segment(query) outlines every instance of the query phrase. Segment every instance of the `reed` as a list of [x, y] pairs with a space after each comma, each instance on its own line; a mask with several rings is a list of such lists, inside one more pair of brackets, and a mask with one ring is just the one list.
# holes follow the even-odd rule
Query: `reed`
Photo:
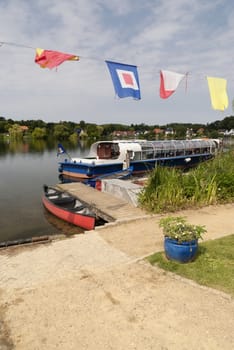
[[174, 211], [191, 207], [196, 207], [214, 204], [232, 202], [234, 201], [234, 152], [231, 151], [218, 155], [214, 160], [200, 164], [197, 168], [193, 169], [188, 172], [184, 173], [180, 170], [172, 168], [160, 167], [156, 168], [150, 175], [146, 184], [139, 196], [139, 201], [142, 206], [151, 212], [158, 213], [163, 212]]

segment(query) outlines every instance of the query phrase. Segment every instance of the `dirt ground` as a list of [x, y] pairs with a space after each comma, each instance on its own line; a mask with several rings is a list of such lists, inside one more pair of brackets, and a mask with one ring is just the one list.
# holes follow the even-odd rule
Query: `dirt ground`
[[[193, 282], [163, 271], [146, 263], [142, 258], [156, 251], [162, 250], [163, 242], [162, 233], [158, 226], [159, 215], [108, 226], [72, 238], [34, 246], [0, 250], [0, 350], [16, 349], [21, 350], [71, 350], [94, 350], [133, 350], [209, 349], [230, 350], [234, 348], [234, 301], [232, 297], [216, 290], [200, 286]], [[234, 233], [234, 204], [180, 212], [179, 215], [185, 215], [191, 223], [206, 225], [208, 232], [205, 239], [212, 239]]]

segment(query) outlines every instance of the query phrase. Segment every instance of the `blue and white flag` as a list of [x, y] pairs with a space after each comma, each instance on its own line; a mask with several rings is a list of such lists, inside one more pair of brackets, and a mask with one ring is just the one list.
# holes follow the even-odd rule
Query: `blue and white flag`
[[139, 80], [138, 76], [137, 67], [133, 65], [127, 65], [125, 64], [108, 61], [106, 61], [108, 67], [110, 72], [114, 87], [116, 93], [118, 97], [122, 98], [127, 97], [132, 97], [135, 99], [141, 99]]
[[59, 143], [58, 146], [57, 152], [57, 156], [58, 156], [62, 154], [67, 153], [65, 149], [61, 143]]

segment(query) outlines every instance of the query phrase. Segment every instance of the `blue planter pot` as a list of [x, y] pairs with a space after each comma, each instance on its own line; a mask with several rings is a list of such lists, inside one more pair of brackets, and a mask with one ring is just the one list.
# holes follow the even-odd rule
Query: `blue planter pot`
[[178, 243], [178, 241], [167, 237], [166, 236], [164, 242], [164, 246], [166, 257], [170, 260], [174, 260], [179, 262], [184, 263], [194, 260], [196, 256], [198, 249], [198, 241], [196, 240], [191, 241], [187, 242]]

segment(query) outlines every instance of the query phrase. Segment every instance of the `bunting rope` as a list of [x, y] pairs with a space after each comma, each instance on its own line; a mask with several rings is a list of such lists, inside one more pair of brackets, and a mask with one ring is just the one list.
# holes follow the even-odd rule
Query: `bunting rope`
[[0, 41], [0, 44], [1, 46], [6, 45], [20, 47], [24, 48], [33, 49], [35, 50], [35, 48], [27, 45], [14, 43], [2, 41]]
[[[4, 46], [5, 45], [13, 46], [17, 47], [21, 47], [26, 49], [37, 50], [37, 48], [28, 45], [15, 43], [16, 42], [0, 41], [0, 47]], [[91, 60], [100, 61], [102, 62], [106, 60], [100, 57], [88, 56], [79, 55], [75, 55], [73, 56], [77, 56], [82, 59], [87, 59]], [[201, 73], [197, 73], [196, 76], [197, 77], [202, 80], [207, 76], [206, 74], [199, 72]], [[189, 75], [194, 77], [194, 73], [188, 72], [186, 72], [185, 75], [187, 75], [187, 80]], [[114, 58], [111, 58], [107, 61], [118, 62], [120, 61]], [[148, 70], [147, 73], [151, 73], [157, 71], [155, 70]], [[140, 65], [136, 65], [138, 68], [143, 66]], [[160, 73], [160, 69], [158, 72]], [[234, 79], [231, 80], [234, 81]], [[187, 81], [186, 84], [187, 86]], [[187, 87], [186, 90], [187, 92]]]
[[[109, 70], [116, 94], [119, 98], [132, 97], [137, 100], [141, 99], [141, 96], [139, 80], [137, 69], [138, 66], [129, 64], [118, 63], [115, 61], [109, 61], [105, 60]], [[71, 54], [50, 50], [39, 49], [28, 45], [16, 43], [14, 42], [0, 41], [0, 47], [6, 45], [28, 49], [32, 49], [36, 51], [36, 55], [34, 60], [36, 64], [39, 64], [41, 68], [50, 68], [48, 69], [56, 68], [65, 61], [70, 60], [90, 59], [92, 60], [105, 61], [101, 59], [93, 57], [88, 57]], [[226, 90], [227, 84], [227, 79], [211, 77], [206, 76], [210, 93], [211, 102], [213, 109], [223, 111], [228, 107], [228, 98]], [[182, 74], [165, 70], [160, 70], [160, 97], [166, 99], [174, 93], [178, 87], [181, 81], [185, 78], [185, 91], [187, 94], [188, 88], [188, 78], [189, 72]]]

